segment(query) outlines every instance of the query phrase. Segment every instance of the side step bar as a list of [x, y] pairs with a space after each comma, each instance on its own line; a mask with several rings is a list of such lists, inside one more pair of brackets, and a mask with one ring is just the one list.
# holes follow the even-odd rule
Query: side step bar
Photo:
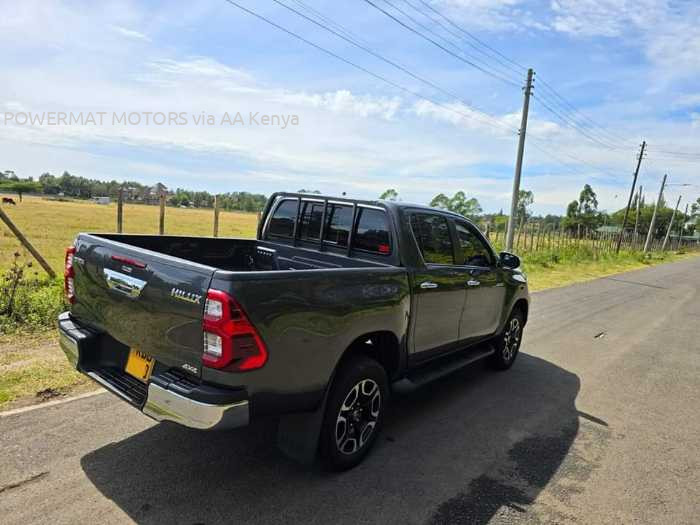
[[483, 347], [478, 347], [470, 351], [458, 352], [457, 355], [451, 355], [435, 361], [418, 368], [408, 373], [407, 377], [400, 379], [392, 384], [393, 390], [398, 393], [408, 393], [414, 391], [426, 384], [463, 368], [473, 363], [491, 355], [495, 352], [495, 348], [490, 344]]

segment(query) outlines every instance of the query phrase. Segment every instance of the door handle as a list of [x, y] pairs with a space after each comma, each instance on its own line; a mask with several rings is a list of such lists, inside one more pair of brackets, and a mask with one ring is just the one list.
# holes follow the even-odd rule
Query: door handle
[[433, 289], [438, 288], [438, 284], [433, 282], [427, 281], [420, 283], [420, 288], [423, 289]]
[[137, 299], [148, 282], [107, 268], [103, 268], [103, 273], [105, 277], [108, 288], [125, 295], [132, 299]]
[[470, 287], [474, 287], [480, 285], [480, 281], [476, 280], [470, 280], [465, 284]]

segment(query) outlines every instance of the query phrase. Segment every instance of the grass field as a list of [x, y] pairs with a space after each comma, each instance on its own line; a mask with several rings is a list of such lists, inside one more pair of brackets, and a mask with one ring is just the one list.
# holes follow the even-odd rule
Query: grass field
[[[65, 250], [79, 232], [116, 232], [116, 204], [100, 205], [84, 201], [57, 201], [39, 197], [25, 196], [22, 203], [18, 202], [16, 206], [4, 205], [3, 210], [27, 237], [39, 252], [43, 255], [58, 274], [62, 272]], [[165, 217], [165, 233], [205, 236], [211, 236], [213, 232], [213, 209], [184, 209], [167, 207]], [[136, 204], [125, 204], [123, 213], [124, 233], [157, 234], [159, 225], [159, 207]], [[257, 224], [257, 215], [253, 213], [231, 212], [221, 211], [219, 218], [219, 236], [254, 237]], [[4, 224], [0, 223], [0, 270], [7, 268], [15, 251], [25, 252], [22, 246]], [[17, 195], [11, 195], [17, 201]]]

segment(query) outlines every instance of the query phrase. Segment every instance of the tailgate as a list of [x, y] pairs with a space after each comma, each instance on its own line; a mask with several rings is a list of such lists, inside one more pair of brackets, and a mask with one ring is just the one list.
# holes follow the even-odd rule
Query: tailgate
[[92, 235], [81, 234], [76, 243], [76, 252], [74, 260], [76, 299], [70, 313], [79, 320], [107, 333], [122, 343], [149, 355], [165, 366], [187, 369], [191, 373], [201, 374], [203, 344], [202, 317], [207, 291], [215, 269], [210, 267]]

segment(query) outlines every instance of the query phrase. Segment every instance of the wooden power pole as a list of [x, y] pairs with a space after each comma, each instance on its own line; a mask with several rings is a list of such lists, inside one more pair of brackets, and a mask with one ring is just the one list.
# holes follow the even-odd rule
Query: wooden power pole
[[645, 255], [648, 251], [652, 240], [658, 209], [660, 206], [663, 195], [663, 191], [666, 183], [667, 178], [667, 174], [664, 174], [661, 186], [656, 204], [655, 204], [650, 225], [648, 230], [643, 252]]
[[515, 216], [517, 212], [523, 158], [529, 107], [529, 102], [532, 89], [532, 83], [534, 74], [533, 69], [529, 68], [527, 74], [527, 79], [524, 94], [523, 107], [521, 119], [521, 124], [519, 132], [519, 139], [514, 178], [510, 214], [508, 224], [505, 247], [506, 251], [511, 251], [513, 247], [513, 241], [515, 226]]
[[671, 218], [665, 237], [663, 242], [661, 251], [664, 252], [671, 233], [672, 227], [682, 196], [679, 195], [678, 199]]
[[623, 217], [623, 221], [620, 233], [618, 237], [616, 248], [616, 254], [619, 253], [624, 234], [625, 229], [629, 212], [633, 198], [640, 167], [646, 145], [646, 141], [642, 141], [641, 148], [636, 168], [634, 173], [633, 182], [630, 193], [627, 206]]

